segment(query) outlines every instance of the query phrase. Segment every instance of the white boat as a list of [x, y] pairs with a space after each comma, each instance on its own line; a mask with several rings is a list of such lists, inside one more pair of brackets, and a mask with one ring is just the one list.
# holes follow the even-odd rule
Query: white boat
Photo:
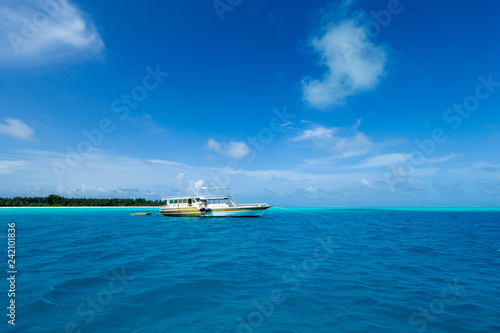
[[[163, 197], [161, 200], [167, 202], [160, 208], [160, 213], [165, 216], [174, 216], [179, 217], [183, 216], [206, 217], [258, 217], [262, 215], [265, 210], [273, 206], [265, 203], [245, 204], [237, 204], [230, 194], [210, 194], [208, 195], [187, 195]], [[212, 188], [202, 187], [203, 190], [210, 191], [219, 191], [228, 190], [228, 187], [218, 187]]]

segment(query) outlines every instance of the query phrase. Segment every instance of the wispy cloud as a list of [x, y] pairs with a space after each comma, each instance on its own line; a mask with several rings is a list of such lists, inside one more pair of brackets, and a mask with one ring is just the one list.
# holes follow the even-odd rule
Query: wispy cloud
[[[365, 31], [365, 16], [360, 14], [353, 17], [339, 20], [336, 18], [326, 24], [321, 35], [312, 38], [311, 45], [320, 58], [320, 64], [327, 67], [321, 79], [314, 79], [310, 77], [304, 78], [302, 82], [303, 88], [303, 99], [311, 107], [324, 110], [345, 104], [347, 97], [372, 89], [378, 85], [380, 77], [384, 76], [387, 53], [383, 47], [377, 46]], [[344, 1], [341, 5], [339, 12], [344, 14], [352, 1]]]
[[148, 162], [158, 164], [173, 166], [187, 166], [187, 165], [182, 163], [173, 161], [165, 160], [154, 159], [150, 159], [145, 161]]
[[413, 155], [404, 153], [389, 153], [368, 158], [356, 165], [349, 167], [351, 169], [358, 169], [367, 168], [382, 167], [399, 164], [404, 162], [409, 159]]
[[8, 174], [13, 172], [24, 166], [28, 164], [24, 161], [20, 160], [16, 161], [0, 161], [0, 175]]
[[435, 182], [433, 185], [433, 189], [437, 191], [440, 195], [453, 197], [462, 196], [465, 192], [460, 182], [456, 181], [456, 182], [449, 184], [444, 184], [439, 182]]
[[25, 0], [6, 0], [0, 7], [0, 35], [6, 36], [0, 40], [0, 56], [4, 64], [9, 63], [37, 64], [64, 58], [74, 55], [99, 55], [105, 47], [100, 35], [89, 16], [75, 5], [64, 0], [31, 1]]
[[429, 189], [416, 182], [417, 181], [409, 173], [401, 172], [401, 168], [397, 167], [397, 162], [393, 163], [389, 163], [388, 172], [389, 176], [392, 181], [390, 183], [393, 191], [397, 193], [406, 193], [426, 191]]
[[312, 174], [290, 169], [249, 170], [226, 168], [197, 167], [179, 162], [164, 160], [146, 160], [114, 154], [103, 150], [84, 156], [85, 161], [81, 166], [73, 168], [60, 180], [57, 176], [53, 165], [66, 163], [66, 154], [46, 151], [24, 151], [16, 153], [18, 161], [1, 161], [0, 166], [0, 174], [10, 173], [16, 176], [7, 175], [0, 178], [2, 185], [2, 195], [46, 195], [52, 193], [69, 196], [73, 195], [135, 197], [148, 193], [149, 197], [158, 198], [162, 195], [191, 192], [204, 185], [211, 186], [216, 184], [212, 175], [226, 175], [230, 181], [230, 188], [253, 192], [264, 186], [270, 186], [277, 189], [297, 186], [295, 184], [307, 187], [312, 187], [329, 184], [340, 186], [359, 181], [360, 176], [349, 171], [321, 174]]
[[244, 159], [244, 158], [248, 157], [250, 153], [250, 148], [245, 142], [235, 141], [230, 140], [229, 144], [220, 143], [215, 140], [211, 138], [207, 140], [206, 147], [207, 149], [212, 151], [226, 156], [231, 159], [238, 160]]
[[442, 157], [432, 158], [430, 158], [426, 159], [426, 164], [432, 164], [443, 163], [449, 161], [454, 158], [458, 157], [462, 157], [465, 155], [463, 154], [459, 154], [453, 153]]
[[[202, 186], [229, 186], [238, 193], [237, 198], [245, 201], [264, 200], [276, 204], [301, 205], [366, 205], [410, 204], [417, 197], [422, 204], [435, 204], [437, 199], [442, 204], [449, 204], [455, 202], [457, 197], [448, 192], [462, 188], [467, 189], [464, 200], [474, 199], [470, 193], [479, 191], [489, 198], [487, 202], [492, 204], [496, 203], [500, 187], [499, 173], [490, 173], [490, 177], [484, 178], [479, 183], [476, 174], [452, 176], [446, 171], [419, 169], [413, 174], [401, 173], [396, 162], [406, 159], [409, 155], [387, 154], [364, 160], [364, 168], [338, 168], [329, 171], [315, 172], [302, 171], [292, 166], [281, 169], [262, 169], [252, 170], [193, 166], [180, 162], [165, 160], [146, 160], [115, 154], [102, 150], [85, 156], [82, 166], [72, 168], [60, 181], [54, 170], [54, 163], [63, 164], [67, 158], [66, 154], [47, 151], [17, 151], [0, 157], [0, 183], [2, 184], [0, 196], [42, 196], [54, 193], [66, 196], [117, 197], [145, 197], [157, 199], [164, 195], [186, 194], [195, 191]], [[389, 165], [388, 172], [393, 175], [392, 189], [389, 186], [384, 171], [379, 166]], [[227, 176], [228, 183], [222, 185], [215, 182], [214, 174]], [[266, 189], [272, 189], [272, 194]], [[458, 181], [461, 185], [455, 185]]]
[[328, 128], [320, 125], [316, 126], [311, 129], [304, 130], [298, 135], [292, 139], [292, 142], [311, 141], [318, 147], [324, 149], [337, 155], [336, 158], [342, 158], [359, 155], [362, 155], [366, 153], [376, 146], [374, 142], [362, 132], [358, 130], [361, 120], [358, 120], [354, 125], [346, 127], [332, 127]]
[[313, 139], [326, 140], [330, 139], [335, 131], [335, 128], [326, 128], [322, 126], [319, 126], [314, 129], [311, 129], [305, 130], [298, 136], [292, 139], [293, 142], [304, 141], [302, 140]]
[[492, 173], [500, 172], [500, 164], [494, 164], [490, 162], [483, 161], [479, 161], [474, 163], [471, 167], [471, 169], [475, 171], [479, 171], [488, 173]]
[[[495, 196], [497, 199], [500, 192], [500, 180], [495, 180], [497, 181], [493, 181], [486, 183], [482, 182], [478, 182], [477, 186], [478, 186], [480, 192], [483, 194], [490, 196]], [[496, 200], [496, 203], [498, 203], [498, 200]]]
[[8, 117], [5, 120], [5, 124], [0, 123], [0, 134], [17, 138], [24, 139], [34, 139], [34, 130], [26, 124], [20, 119], [15, 119]]

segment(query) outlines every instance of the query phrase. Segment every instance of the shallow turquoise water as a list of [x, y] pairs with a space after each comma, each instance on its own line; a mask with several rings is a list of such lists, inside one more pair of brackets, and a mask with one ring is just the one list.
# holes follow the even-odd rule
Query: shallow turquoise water
[[[38, 332], [406, 332], [500, 332], [500, 209], [496, 208], [341, 208], [272, 208], [260, 218], [171, 218], [156, 216], [159, 208], [148, 208], [153, 216], [130, 216], [131, 211], [147, 210], [134, 208], [64, 208], [0, 209], [2, 247], [6, 248], [7, 222], [16, 222], [16, 262], [18, 271], [16, 285], [16, 328], [9, 327], [5, 309], [0, 331]], [[8, 283], [3, 281], [0, 301], [7, 305]]]

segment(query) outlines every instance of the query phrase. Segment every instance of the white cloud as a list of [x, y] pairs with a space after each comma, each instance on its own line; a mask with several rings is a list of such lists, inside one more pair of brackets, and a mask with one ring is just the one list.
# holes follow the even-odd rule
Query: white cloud
[[179, 162], [165, 160], [153, 159], [149, 159], [151, 160], [146, 160], [146, 161], [151, 163], [167, 165], [176, 166], [185, 166], [187, 165]]
[[457, 154], [453, 153], [448, 155], [447, 156], [435, 158], [430, 158], [426, 159], [426, 163], [429, 164], [433, 164], [446, 162], [456, 157], [462, 157], [465, 155], [463, 154]]
[[295, 138], [291, 141], [296, 142], [309, 139], [318, 139], [322, 140], [329, 139], [331, 138], [335, 130], [335, 128], [326, 128], [322, 126], [319, 126], [314, 129], [310, 129], [303, 131], [304, 132]]
[[471, 167], [472, 170], [477, 171], [489, 173], [495, 173], [499, 171], [500, 171], [500, 164], [494, 164], [490, 162], [480, 161], [476, 161]]
[[21, 160], [17, 161], [0, 161], [0, 175], [8, 174], [13, 172], [17, 170], [17, 169], [26, 165], [27, 163], [24, 161]]
[[411, 172], [412, 176], [417, 177], [431, 177], [435, 176], [444, 169], [438, 167], [428, 168], [420, 168], [420, 167], [415, 169]]
[[398, 164], [402, 163], [409, 159], [412, 155], [411, 154], [397, 153], [389, 153], [368, 158], [356, 165], [349, 167], [351, 169], [371, 168], [387, 166]]
[[433, 189], [437, 191], [440, 195], [445, 196], [455, 197], [459, 196], [463, 196], [464, 192], [465, 192], [460, 182], [457, 181], [453, 183], [443, 184], [439, 182], [435, 182], [433, 185]]
[[34, 130], [26, 124], [20, 119], [15, 119], [8, 117], [5, 120], [5, 124], [0, 123], [0, 134], [23, 139], [34, 139]]
[[206, 148], [215, 152], [220, 153], [222, 152], [221, 144], [214, 140], [215, 139], [209, 138], [207, 141]]
[[313, 129], [308, 129], [303, 131], [299, 135], [292, 139], [293, 142], [297, 142], [301, 141], [310, 140], [318, 147], [337, 154], [336, 158], [342, 158], [365, 154], [377, 145], [361, 131], [357, 130], [362, 120], [358, 120], [354, 125], [347, 127], [333, 127], [329, 128], [321, 126], [318, 126]]
[[183, 188], [184, 184], [185, 174], [183, 173], [179, 173], [176, 178], [177, 189], [180, 190]]
[[363, 178], [363, 179], [360, 180], [360, 183], [365, 186], [369, 188], [372, 188], [372, 184], [367, 180]]
[[287, 169], [281, 170], [276, 169], [264, 170], [244, 170], [240, 169], [220, 168], [215, 169], [224, 174], [232, 176], [237, 175], [243, 175], [251, 178], [257, 181], [283, 180], [290, 181], [302, 181], [311, 179], [308, 174], [295, 171]]
[[303, 88], [303, 99], [309, 106], [319, 109], [326, 109], [345, 104], [346, 98], [364, 91], [370, 90], [377, 86], [379, 80], [384, 74], [384, 70], [387, 54], [384, 48], [375, 45], [366, 34], [362, 15], [352, 18], [343, 20], [339, 22], [329, 23], [322, 36], [312, 38], [311, 45], [321, 58], [320, 64], [326, 66], [326, 70], [321, 79], [304, 78], [302, 82]]
[[366, 154], [370, 149], [374, 147], [374, 143], [362, 132], [356, 132], [353, 136], [340, 138], [335, 143], [334, 147], [334, 152], [340, 153], [342, 157], [346, 157]]
[[41, 63], [67, 57], [76, 54], [98, 55], [104, 49], [104, 44], [99, 33], [87, 14], [82, 11], [75, 5], [64, 0], [29, 1], [25, 0], [6, 0], [0, 7], [0, 35], [6, 36], [0, 40], [0, 58], [10, 63], [15, 62], [19, 63], [29, 61], [29, 63]]
[[314, 193], [317, 192], [318, 188], [317, 186], [310, 186], [304, 189], [306, 190], [306, 191], [310, 193]]
[[239, 160], [243, 159], [249, 156], [250, 152], [250, 148], [245, 142], [235, 141], [231, 140], [229, 144], [220, 143], [215, 140], [211, 138], [207, 140], [206, 147], [207, 149], [226, 156], [232, 159]]
[[411, 171], [410, 171], [405, 167], [398, 167], [396, 164], [398, 163], [393, 163], [389, 165], [387, 177], [388, 184], [392, 190], [392, 191], [402, 193], [425, 191], [428, 189], [417, 183], [411, 175]]
[[383, 142], [378, 143], [379, 148], [385, 148], [385, 147], [398, 145], [406, 143], [408, 141], [406, 138], [398, 137], [392, 137], [394, 138], [389, 138], [382, 141]]
[[[410, 171], [402, 171], [394, 164], [389, 167], [387, 179], [382, 169], [322, 169], [322, 172], [304, 172], [296, 168], [247, 170], [226, 168], [198, 167], [178, 162], [156, 163], [137, 158], [115, 154], [102, 150], [83, 155], [81, 164], [65, 169], [62, 177], [58, 177], [59, 170], [54, 170], [54, 164], [65, 165], [67, 154], [44, 151], [17, 151], [0, 157], [0, 181], [3, 196], [43, 196], [53, 193], [69, 197], [145, 197], [151, 199], [158, 199], [165, 195], [188, 194], [198, 190], [202, 186], [229, 186], [234, 192], [238, 202], [256, 202], [265, 201], [278, 205], [377, 205], [440, 204], [452, 205], [457, 202], [457, 197], [440, 195], [435, 191], [430, 191], [434, 182], [449, 184], [459, 181], [463, 184], [463, 188], [471, 188], [478, 181], [476, 174], [454, 177], [444, 170], [431, 178], [427, 175], [419, 175], [420, 168], [410, 176]], [[495, 182], [499, 172], [495, 172], [478, 184], [483, 193], [498, 193], [499, 187], [488, 186], [491, 184], [498, 186], [500, 182]], [[474, 191], [464, 192], [466, 202], [474, 202], [478, 204], [494, 204], [497, 196], [492, 195], [483, 200], [474, 201]], [[296, 188], [304, 189], [297, 196]], [[307, 200], [308, 195], [315, 200]], [[217, 180], [225, 180], [219, 184]]]
[[187, 189], [187, 193], [185, 194], [199, 194], [201, 190], [201, 187], [206, 183], [201, 179], [197, 181], [190, 181], [190, 184], [188, 188]]

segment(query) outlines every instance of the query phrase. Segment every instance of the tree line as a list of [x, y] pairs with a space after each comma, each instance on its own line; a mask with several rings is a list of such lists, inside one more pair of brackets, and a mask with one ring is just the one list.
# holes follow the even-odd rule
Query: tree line
[[67, 198], [53, 194], [46, 197], [24, 197], [4, 198], [0, 198], [0, 207], [51, 207], [49, 206], [58, 207], [75, 207], [88, 206], [92, 207], [117, 206], [161, 206], [162, 204], [160, 200], [148, 200], [141, 198], [136, 199], [128, 198], [129, 199], [115, 198], [108, 199], [102, 198]]

